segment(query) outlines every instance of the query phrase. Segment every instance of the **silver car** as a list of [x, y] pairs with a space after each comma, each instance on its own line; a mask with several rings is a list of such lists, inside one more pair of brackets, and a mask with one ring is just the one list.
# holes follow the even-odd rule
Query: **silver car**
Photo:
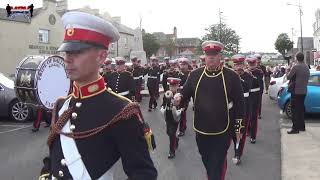
[[14, 90], [14, 81], [8, 78], [1, 73], [0, 74], [0, 117], [8, 117], [16, 121], [23, 122], [28, 120], [32, 117], [33, 111], [33, 109], [29, 106], [18, 100]]

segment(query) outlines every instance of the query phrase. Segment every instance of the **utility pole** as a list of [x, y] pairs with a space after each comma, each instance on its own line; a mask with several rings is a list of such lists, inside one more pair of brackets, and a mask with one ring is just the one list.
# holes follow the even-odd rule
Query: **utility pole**
[[303, 43], [302, 28], [302, 12], [300, 2], [299, 0], [299, 7], [300, 19], [300, 23], [301, 37], [301, 51], [303, 54]]
[[222, 26], [222, 19], [221, 14], [224, 13], [220, 11], [220, 7], [219, 10], [219, 41], [221, 42]]

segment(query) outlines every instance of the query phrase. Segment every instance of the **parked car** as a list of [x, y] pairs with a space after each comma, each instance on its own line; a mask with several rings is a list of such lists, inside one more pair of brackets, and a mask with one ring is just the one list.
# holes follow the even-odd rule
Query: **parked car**
[[[304, 104], [305, 104], [305, 112], [308, 113], [320, 113], [320, 71], [310, 71], [310, 77], [308, 81], [307, 89], [307, 93]], [[291, 100], [291, 93], [288, 92], [288, 82], [285, 82], [280, 89], [278, 99], [278, 105], [285, 113], [289, 118], [292, 118], [291, 103], [290, 98]]]
[[276, 77], [271, 77], [269, 87], [269, 92], [268, 92], [270, 99], [277, 100], [278, 94], [281, 87], [287, 80], [286, 77], [286, 75], [283, 75], [283, 76], [275, 78]]
[[0, 116], [3, 117], [8, 117], [16, 121], [20, 122], [24, 122], [32, 118], [33, 114], [33, 108], [18, 100], [14, 90], [14, 81], [10, 79], [1, 73], [0, 74]]

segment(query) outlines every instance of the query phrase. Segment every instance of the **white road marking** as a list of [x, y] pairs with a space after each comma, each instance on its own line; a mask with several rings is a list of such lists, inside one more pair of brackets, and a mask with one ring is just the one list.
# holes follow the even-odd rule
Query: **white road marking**
[[12, 132], [23, 129], [28, 128], [34, 125], [27, 125], [25, 126], [24, 126], [16, 128], [9, 130], [4, 131], [0, 131], [0, 135], [1, 134]]

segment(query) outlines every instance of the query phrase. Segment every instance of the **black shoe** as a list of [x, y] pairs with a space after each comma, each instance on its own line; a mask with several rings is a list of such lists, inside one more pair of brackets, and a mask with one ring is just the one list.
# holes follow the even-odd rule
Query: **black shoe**
[[177, 138], [176, 145], [176, 149], [178, 149], [179, 143], [179, 138]]
[[32, 132], [36, 132], [39, 131], [39, 128], [34, 128], [33, 127]]
[[287, 134], [298, 134], [299, 132], [299, 130], [292, 129], [289, 131], [287, 131]]
[[237, 156], [233, 158], [232, 159], [233, 164], [238, 165], [241, 163], [241, 159]]
[[178, 135], [178, 137], [181, 137], [185, 135], [185, 133], [183, 132], [179, 132]]
[[151, 112], [153, 110], [150, 108], [149, 107], [148, 112]]
[[304, 128], [299, 128], [299, 131], [306, 131], [306, 129]]
[[50, 127], [50, 124], [47, 124], [43, 127], [47, 128]]
[[175, 157], [175, 152], [169, 152], [168, 159], [171, 159]]
[[262, 118], [260, 114], [258, 117], [260, 120]]
[[250, 141], [251, 144], [255, 144], [256, 143], [256, 139], [255, 138], [251, 138]]

